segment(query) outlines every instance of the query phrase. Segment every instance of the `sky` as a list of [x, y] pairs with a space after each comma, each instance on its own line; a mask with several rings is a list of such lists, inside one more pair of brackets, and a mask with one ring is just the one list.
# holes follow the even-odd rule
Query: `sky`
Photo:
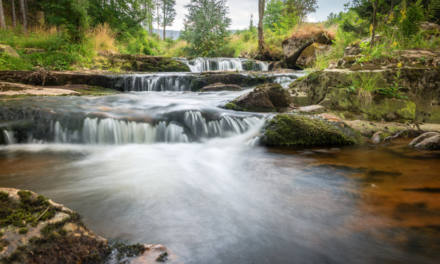
[[[258, 12], [258, 0], [226, 0], [229, 7], [229, 17], [231, 18], [232, 22], [230, 29], [234, 29], [234, 30], [247, 28], [249, 25], [251, 13], [254, 15], [254, 24], [258, 23], [257, 22]], [[318, 4], [319, 6], [316, 12], [309, 15], [308, 20], [312, 22], [324, 21], [331, 12], [336, 13], [344, 10], [344, 4], [349, 0], [318, 0]], [[173, 26], [169, 27], [170, 30], [182, 30], [186, 11], [185, 5], [191, 1], [189, 0], [176, 0], [176, 7], [177, 15]]]

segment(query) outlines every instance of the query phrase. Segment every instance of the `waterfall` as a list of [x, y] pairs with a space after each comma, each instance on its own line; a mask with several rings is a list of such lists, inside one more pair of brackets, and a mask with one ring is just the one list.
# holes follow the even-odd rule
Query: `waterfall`
[[15, 135], [14, 137], [14, 132], [12, 131], [7, 130], [3, 130], [3, 134], [4, 138], [6, 144], [15, 144], [16, 142]]
[[[94, 144], [150, 144], [158, 142], [167, 143], [184, 143], [203, 140], [204, 139], [233, 136], [245, 133], [254, 127], [261, 125], [263, 119], [259, 117], [242, 117], [223, 115], [216, 119], [209, 120], [199, 111], [186, 111], [181, 118], [171, 121], [160, 121], [155, 124], [144, 123], [108, 118], [101, 119], [97, 118], [85, 118], [81, 127], [75, 129], [69, 128], [60, 121], [53, 121], [49, 124], [54, 143], [71, 143]], [[28, 137], [33, 141], [36, 140], [32, 137]], [[49, 138], [45, 140], [52, 141]]]
[[184, 62], [190, 68], [191, 72], [195, 72], [220, 71], [268, 71], [268, 63], [261, 61], [256, 61], [247, 59], [233, 58], [197, 58], [192, 60], [180, 59], [180, 61]]
[[196, 77], [188, 74], [130, 74], [132, 75], [123, 76], [123, 90], [126, 91], [189, 91], [191, 87], [191, 81]]

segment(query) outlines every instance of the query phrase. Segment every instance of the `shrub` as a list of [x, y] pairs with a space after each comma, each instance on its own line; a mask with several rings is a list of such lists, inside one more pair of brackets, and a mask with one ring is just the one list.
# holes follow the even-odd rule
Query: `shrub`
[[405, 39], [409, 39], [413, 36], [418, 33], [420, 25], [420, 22], [423, 20], [424, 16], [423, 8], [420, 0], [415, 3], [409, 6], [408, 10], [402, 9], [402, 16], [401, 21], [399, 25], [400, 30], [402, 34]]

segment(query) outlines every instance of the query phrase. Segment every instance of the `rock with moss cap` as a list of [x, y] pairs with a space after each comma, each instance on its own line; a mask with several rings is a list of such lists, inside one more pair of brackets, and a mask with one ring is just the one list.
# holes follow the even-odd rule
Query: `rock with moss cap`
[[83, 224], [78, 214], [67, 208], [33, 192], [7, 188], [0, 188], [0, 263], [39, 263], [43, 264], [74, 263], [158, 263], [162, 262], [175, 263], [175, 256], [168, 252], [166, 248], [160, 245], [127, 245], [119, 243], [110, 246], [107, 240], [93, 233]]
[[283, 89], [279, 84], [270, 83], [259, 86], [249, 93], [242, 96], [227, 104], [225, 108], [238, 111], [261, 112], [283, 112], [291, 106], [291, 99], [289, 94], [287, 90]]
[[281, 114], [276, 116], [267, 123], [264, 129], [264, 133], [261, 140], [263, 145], [271, 147], [288, 147], [292, 148], [311, 147], [321, 147], [340, 146], [353, 145], [359, 143], [359, 136], [354, 130], [342, 123], [333, 123], [317, 118], [291, 114]]

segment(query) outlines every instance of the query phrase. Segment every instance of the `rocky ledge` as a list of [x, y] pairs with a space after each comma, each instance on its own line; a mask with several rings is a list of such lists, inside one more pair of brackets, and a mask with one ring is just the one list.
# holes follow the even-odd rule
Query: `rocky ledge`
[[[134, 75], [128, 73], [124, 74], [118, 74], [110, 72], [96, 71], [80, 71], [82, 72], [68, 71], [61, 72], [57, 71], [47, 71], [42, 70], [38, 71], [0, 71], [0, 81], [10, 83], [16, 83], [37, 86], [54, 86], [77, 85], [81, 85], [99, 87], [120, 91], [124, 91], [126, 82], [133, 82]], [[199, 91], [205, 87], [220, 83], [231, 86], [236, 85], [243, 87], [249, 87], [265, 83], [273, 82], [277, 77], [276, 75], [253, 72], [240, 73], [232, 72], [207, 72], [209, 73], [180, 75], [188, 81], [189, 89], [193, 91]]]
[[169, 252], [163, 245], [128, 245], [121, 243], [110, 243], [105, 239], [89, 230], [82, 222], [79, 215], [73, 211], [44, 197], [33, 192], [8, 188], [0, 188], [0, 263], [17, 263], [54, 264], [63, 263], [67, 264], [86, 263], [94, 264], [105, 263], [176, 263], [176, 257]]
[[375, 69], [364, 69], [355, 71], [348, 69], [328, 69], [311, 73], [305, 77], [299, 79], [291, 84], [290, 89], [295, 105], [300, 106], [319, 104], [333, 111], [340, 111], [350, 118], [357, 118], [369, 120], [378, 120], [408, 122], [440, 122], [440, 108], [439, 104], [440, 94], [440, 68], [420, 67], [383, 68], [379, 67]]

